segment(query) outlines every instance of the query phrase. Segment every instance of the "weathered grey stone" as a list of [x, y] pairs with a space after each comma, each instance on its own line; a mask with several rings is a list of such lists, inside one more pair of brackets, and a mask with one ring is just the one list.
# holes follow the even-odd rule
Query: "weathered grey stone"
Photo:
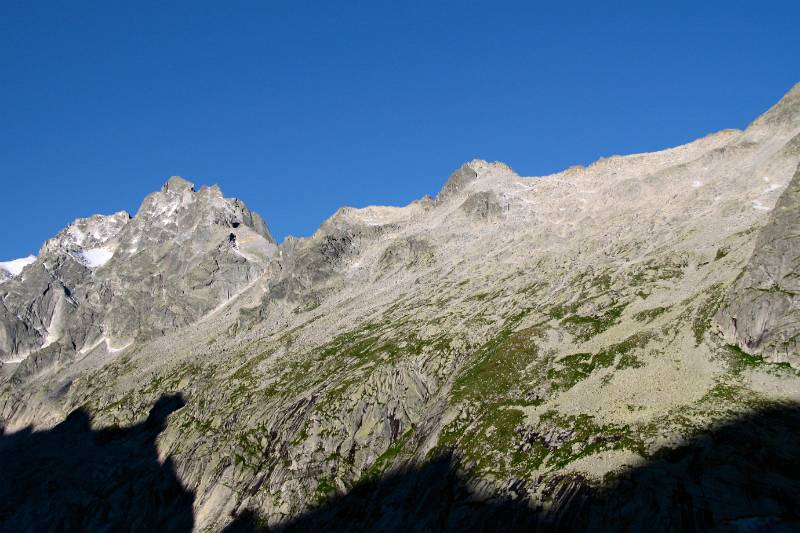
[[475, 170], [467, 164], [466, 164], [451, 174], [443, 187], [438, 194], [436, 199], [440, 202], [456, 195], [466, 187], [470, 183], [477, 179], [478, 176]]
[[20, 374], [30, 375], [33, 369], [41, 369], [44, 361], [55, 360], [52, 354], [86, 351], [99, 347], [110, 350], [159, 335], [196, 321], [229, 299], [263, 272], [275, 248], [274, 241], [262, 219], [238, 200], [224, 198], [218, 187], [205, 187], [196, 193], [192, 184], [179, 177], [171, 177], [160, 192], [148, 195], [134, 218], [123, 212], [107, 217], [98, 215], [78, 220], [43, 245], [38, 258], [23, 275], [1, 285], [0, 319], [0, 359], [19, 359], [55, 343], [59, 348], [46, 357], [32, 358], [20, 368]]
[[493, 191], [481, 191], [469, 195], [461, 205], [461, 209], [469, 216], [478, 220], [489, 220], [497, 217], [502, 213], [502, 208], [498, 199], [497, 194]]
[[771, 361], [788, 362], [795, 366], [800, 366], [800, 166], [793, 179], [781, 195], [766, 225], [760, 230], [752, 256], [740, 278], [728, 294], [728, 303], [718, 312], [716, 319], [728, 341], [736, 344], [747, 352], [762, 355]]

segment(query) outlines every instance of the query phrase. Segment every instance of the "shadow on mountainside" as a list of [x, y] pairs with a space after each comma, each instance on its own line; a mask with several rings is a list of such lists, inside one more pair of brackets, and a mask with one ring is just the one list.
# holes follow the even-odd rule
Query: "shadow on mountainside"
[[146, 421], [131, 427], [91, 430], [89, 413], [81, 409], [73, 411], [66, 420], [50, 430], [32, 432], [29, 428], [12, 434], [0, 434], [0, 531], [160, 531], [183, 532], [192, 530], [194, 494], [183, 487], [178, 478], [171, 460], [159, 463], [155, 440], [166, 426], [166, 416], [185, 405], [182, 395], [161, 396], [152, 409]]
[[[274, 529], [280, 531], [517, 531], [800, 531], [800, 406], [784, 406], [759, 410], [706, 431], [679, 447], [659, 452], [645, 464], [627, 471], [603, 488], [594, 487], [577, 476], [567, 476], [542, 488], [553, 507], [536, 509], [513, 501], [481, 501], [471, 496], [449, 457], [441, 457], [418, 469], [413, 469], [379, 480], [359, 485], [347, 494], [330, 499], [319, 507]], [[238, 516], [227, 528], [227, 532], [258, 531], [260, 522], [255, 512], [247, 511]], [[517, 495], [525, 495], [525, 486], [521, 482], [511, 484]]]
[[[800, 531], [800, 405], [764, 408], [707, 430], [677, 448], [659, 452], [644, 464], [626, 472], [604, 487], [596, 488], [577, 476], [566, 476], [539, 488], [549, 506], [535, 509], [521, 503], [528, 489], [522, 481], [508, 480], [518, 499], [482, 501], [470, 493], [451, 456], [441, 456], [419, 467], [367, 482], [274, 529], [278, 531], [698, 531]], [[195, 495], [183, 487], [170, 460], [159, 463], [155, 442], [165, 425], [167, 416], [184, 405], [182, 396], [163, 396], [155, 405], [146, 421], [128, 428], [92, 430], [88, 413], [79, 409], [52, 430], [0, 435], [0, 531], [190, 531], [194, 524], [192, 506]], [[225, 531], [259, 531], [261, 522], [256, 512], [248, 511], [235, 518]]]

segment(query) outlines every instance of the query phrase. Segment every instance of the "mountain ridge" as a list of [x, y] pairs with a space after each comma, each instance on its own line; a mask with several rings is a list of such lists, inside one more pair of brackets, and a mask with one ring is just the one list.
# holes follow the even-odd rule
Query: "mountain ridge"
[[[526, 179], [538, 179], [562, 175], [606, 164], [613, 160], [643, 157], [667, 152], [687, 147], [696, 143], [706, 142], [713, 138], [739, 134], [751, 127], [757, 126], [766, 120], [770, 115], [779, 114], [779, 110], [785, 107], [791, 106], [793, 101], [800, 98], [800, 82], [797, 82], [773, 107], [753, 121], [743, 130], [735, 128], [724, 128], [683, 144], [654, 151], [638, 152], [623, 155], [617, 154], [601, 157], [586, 165], [573, 165], [559, 171], [549, 174], [525, 176]], [[488, 165], [500, 165], [506, 168], [509, 172], [517, 175], [509, 165], [500, 161], [492, 161], [480, 159], [472, 159], [457, 169], [445, 182], [437, 195], [441, 194], [447, 187], [447, 182], [457, 173], [471, 164]], [[175, 182], [171, 187], [179, 190], [190, 189], [194, 192], [195, 184], [180, 176], [170, 176], [161, 188], [162, 193], [170, 189], [170, 182]], [[336, 210], [355, 210], [386, 207], [399, 209], [416, 203], [425, 201], [427, 195], [413, 201], [405, 206], [392, 206], [385, 204], [376, 204], [363, 207], [344, 206]], [[128, 212], [123, 210], [111, 215], [94, 214], [85, 218], [115, 216], [124, 213], [133, 218]], [[288, 235], [284, 238], [299, 239], [309, 238], [300, 236]], [[68, 227], [83, 219], [77, 218]], [[337, 215], [335, 213], [326, 219], [323, 223]], [[218, 187], [204, 185], [203, 188], [210, 187]]]
[[[446, 455], [472, 501], [515, 500], [526, 506], [570, 514], [571, 497], [615, 479], [729, 419], [764, 407], [800, 403], [800, 382], [793, 357], [752, 349], [762, 327], [798, 311], [796, 299], [772, 294], [754, 309], [741, 281], [778, 266], [784, 278], [793, 279], [792, 217], [800, 158], [800, 104], [798, 86], [745, 130], [724, 130], [670, 150], [605, 158], [544, 177], [522, 178], [504, 164], [473, 160], [453, 172], [438, 194], [398, 207], [340, 208], [310, 237], [275, 243], [262, 219], [212, 187], [193, 192], [193, 184], [177, 177], [146, 198], [138, 214], [89, 245], [117, 247], [108, 262], [93, 269], [74, 259], [75, 234], [47, 250], [61, 277], [36, 280], [37, 264], [23, 270], [24, 284], [40, 283], [34, 297], [36, 314], [0, 316], [5, 337], [31, 349], [46, 338], [60, 305], [80, 318], [55, 343], [34, 351], [0, 380], [0, 416], [7, 431], [52, 427], [76, 407], [91, 413], [97, 426], [137, 424], [160, 395], [182, 393], [186, 404], [169, 416], [158, 442], [160, 458], [171, 457], [180, 481], [194, 493], [195, 529], [219, 529], [245, 510], [254, 510], [268, 526], [281, 526], [366, 482], [424, 469], [430, 459]], [[734, 523], [756, 507], [716, 506], [706, 525]], [[3, 309], [25, 298], [21, 280], [1, 283]], [[631, 511], [646, 513], [651, 505], [669, 506], [666, 494], [651, 494]], [[742, 332], [731, 330], [727, 316], [763, 316]], [[89, 285], [59, 299], [48, 297], [74, 278]], [[766, 497], [778, 502], [800, 486], [793, 477], [784, 492]], [[121, 294], [91, 299], [104, 282]], [[68, 337], [75, 350], [55, 350]], [[776, 235], [785, 246], [764, 248]], [[596, 523], [608, 523], [608, 510], [601, 510]], [[142, 282], [155, 271], [163, 282]], [[780, 330], [791, 339], [791, 319]], [[144, 293], [164, 295], [150, 303]]]

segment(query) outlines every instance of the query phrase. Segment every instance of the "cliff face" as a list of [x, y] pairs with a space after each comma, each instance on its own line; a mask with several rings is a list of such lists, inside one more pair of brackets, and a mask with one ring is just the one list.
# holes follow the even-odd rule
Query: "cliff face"
[[[400, 522], [408, 527], [453, 528], [501, 523], [593, 529], [624, 522], [632, 527], [681, 528], [743, 527], [754, 516], [768, 523], [793, 521], [800, 476], [761, 455], [747, 456], [748, 445], [780, 450], [797, 417], [787, 404], [800, 401], [800, 379], [795, 368], [774, 361], [797, 363], [797, 226], [800, 117], [797, 88], [744, 131], [726, 130], [670, 150], [606, 159], [549, 176], [525, 178], [502, 164], [475, 160], [457, 169], [434, 200], [427, 197], [404, 207], [341, 208], [312, 236], [275, 245], [263, 221], [239, 202], [175, 178], [145, 200], [135, 218], [124, 214], [80, 220], [44, 246], [36, 261], [0, 285], [3, 371], [0, 410], [7, 431], [52, 427], [78, 406], [93, 416], [93, 427], [137, 426], [162, 395], [180, 393], [186, 404], [168, 416], [156, 441], [160, 461], [169, 457], [182, 486], [192, 493], [193, 527], [216, 529], [249, 516], [271, 526], [379, 528]], [[760, 444], [745, 441], [768, 418], [771, 430], [758, 429]]]
[[800, 367], [800, 167], [791, 182], [781, 195], [770, 215], [768, 223], [760, 230], [756, 239], [754, 252], [741, 276], [732, 288], [728, 297], [729, 303], [718, 312], [717, 319], [726, 338], [746, 352], [761, 355], [772, 362], [787, 362], [796, 367]]
[[218, 188], [204, 188], [195, 193], [191, 183], [173, 176], [162, 190], [147, 196], [135, 218], [123, 212], [77, 220], [43, 245], [38, 257], [15, 277], [0, 285], [0, 361], [22, 362], [15, 375], [19, 379], [61, 362], [65, 364], [94, 350], [114, 353], [136, 341], [142, 341], [194, 322], [259, 277], [275, 249], [274, 241], [260, 217], [252, 213], [239, 201], [224, 198]]

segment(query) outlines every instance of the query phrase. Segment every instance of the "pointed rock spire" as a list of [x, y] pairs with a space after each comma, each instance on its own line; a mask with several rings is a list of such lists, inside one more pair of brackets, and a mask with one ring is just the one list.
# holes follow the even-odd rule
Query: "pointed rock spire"
[[181, 192], [188, 189], [189, 190], [194, 191], [194, 184], [183, 178], [179, 176], [171, 176], [161, 189], [162, 192]]
[[474, 169], [467, 163], [461, 166], [461, 167], [451, 174], [447, 181], [437, 196], [437, 201], [442, 201], [456, 194], [463, 189], [466, 185], [475, 180], [478, 176]]

